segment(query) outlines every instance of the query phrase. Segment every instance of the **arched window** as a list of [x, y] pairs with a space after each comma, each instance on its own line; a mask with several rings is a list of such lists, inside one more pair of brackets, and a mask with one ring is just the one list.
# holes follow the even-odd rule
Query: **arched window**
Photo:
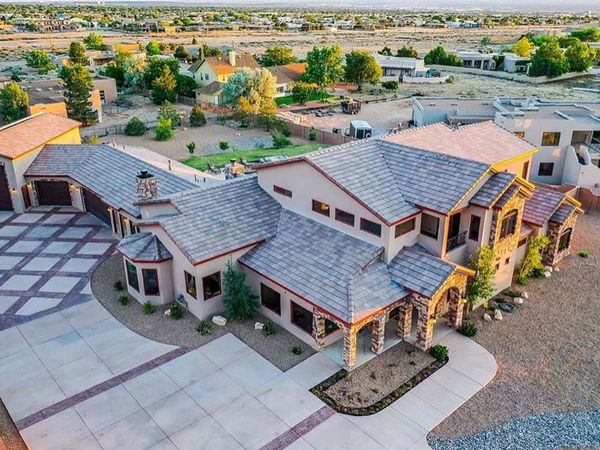
[[517, 222], [518, 214], [518, 210], [514, 209], [507, 213], [504, 217], [501, 224], [500, 235], [500, 240], [515, 233], [516, 231]]
[[572, 231], [571, 227], [567, 229], [560, 235], [558, 251], [560, 252], [569, 248], [571, 239]]

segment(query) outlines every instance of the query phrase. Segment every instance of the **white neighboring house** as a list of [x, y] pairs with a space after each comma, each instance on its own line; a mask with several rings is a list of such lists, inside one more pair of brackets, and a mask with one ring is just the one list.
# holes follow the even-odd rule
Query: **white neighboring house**
[[464, 67], [485, 70], [496, 70], [496, 63], [493, 58], [497, 54], [489, 53], [482, 53], [475, 51], [462, 51], [460, 50], [455, 53], [462, 61]]
[[445, 82], [447, 77], [435, 76], [436, 72], [427, 68], [421, 59], [406, 57], [401, 57], [382, 55], [378, 53], [374, 53], [375, 59], [383, 71], [381, 82], [390, 81], [397, 81], [405, 83], [440, 83]]
[[477, 99], [422, 97], [413, 101], [413, 122], [418, 127], [444, 121], [455, 126], [490, 120], [516, 134], [539, 148], [540, 152], [533, 156], [531, 172], [531, 180], [548, 184], [570, 184], [590, 188], [600, 184], [600, 102], [584, 102], [549, 100], [534, 98], [491, 98]]
[[504, 59], [502, 64], [502, 68], [504, 72], [511, 73], [528, 73], [529, 68], [530, 66], [531, 58], [525, 57], [520, 56], [513, 53], [503, 53]]

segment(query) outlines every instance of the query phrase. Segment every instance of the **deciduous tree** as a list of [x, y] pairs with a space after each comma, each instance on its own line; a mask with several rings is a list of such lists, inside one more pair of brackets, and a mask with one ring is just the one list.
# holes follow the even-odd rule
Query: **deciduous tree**
[[569, 61], [560, 47], [556, 37], [551, 37], [538, 48], [531, 60], [531, 66], [529, 72], [529, 76], [541, 76], [556, 77], [568, 72], [570, 69]]
[[161, 75], [152, 81], [152, 99], [155, 104], [162, 104], [166, 100], [170, 102], [175, 102], [177, 98], [177, 94], [176, 90], [177, 84], [176, 80], [169, 67], [165, 65], [162, 69]]
[[512, 47], [512, 52], [519, 56], [529, 58], [533, 49], [535, 49], [535, 45], [526, 37], [523, 37], [517, 41]]
[[50, 71], [54, 70], [55, 67], [51, 59], [47, 53], [42, 50], [35, 49], [27, 53], [26, 58], [26, 62], [27, 66], [37, 69], [38, 73], [42, 74], [46, 74]]
[[576, 72], [587, 72], [592, 66], [596, 57], [596, 50], [592, 48], [586, 43], [578, 41], [568, 47], [565, 52], [565, 56], [569, 63], [570, 70]]
[[306, 59], [307, 65], [305, 73], [303, 75], [303, 81], [311, 82], [317, 85], [321, 93], [324, 93], [326, 88], [342, 80], [344, 76], [344, 68], [342, 64], [343, 58], [341, 48], [337, 45], [332, 46], [314, 47], [307, 55]]
[[471, 306], [475, 305], [483, 301], [487, 301], [492, 295], [494, 290], [494, 286], [492, 281], [496, 271], [494, 265], [494, 259], [495, 255], [493, 249], [489, 246], [482, 246], [477, 249], [477, 254], [470, 260], [471, 268], [475, 271], [475, 275], [473, 279], [467, 296], [467, 300]]
[[8, 123], [18, 120], [26, 116], [29, 102], [29, 96], [15, 81], [11, 81], [2, 89], [0, 89], [0, 108], [4, 121]]
[[265, 67], [289, 64], [297, 62], [297, 58], [293, 54], [292, 48], [289, 47], [276, 45], [277, 46], [268, 47], [260, 58], [260, 64]]
[[403, 47], [397, 50], [396, 55], [398, 57], [403, 57], [418, 58], [418, 53], [416, 49], [411, 46], [412, 47], [408, 47], [404, 46]]
[[355, 50], [345, 55], [346, 64], [345, 69], [345, 77], [348, 82], [358, 85], [358, 90], [361, 91], [364, 83], [374, 84], [379, 81], [383, 73], [382, 69], [377, 62], [374, 56], [369, 51], [361, 51]]
[[103, 38], [101, 35], [92, 32], [88, 36], [84, 38], [84, 43], [88, 49], [95, 50], [100, 50], [102, 49], [104, 44]]

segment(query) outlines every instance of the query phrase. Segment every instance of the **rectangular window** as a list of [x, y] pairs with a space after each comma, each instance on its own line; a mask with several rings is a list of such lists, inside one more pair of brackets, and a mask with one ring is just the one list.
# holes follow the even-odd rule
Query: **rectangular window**
[[518, 241], [518, 247], [520, 247], [526, 244], [527, 242], [527, 237], [525, 237]]
[[266, 308], [270, 310], [278, 315], [281, 315], [281, 297], [279, 293], [268, 286], [262, 283], [260, 293], [261, 304]]
[[330, 216], [330, 206], [327, 204], [323, 202], [315, 200], [312, 200], [312, 209], [313, 211], [328, 217]]
[[221, 294], [221, 277], [220, 272], [216, 272], [203, 278], [202, 280], [203, 288], [203, 296], [204, 300], [208, 300]]
[[273, 188], [274, 192], [275, 192], [281, 195], [291, 198], [292, 196], [292, 191], [276, 185], [274, 185]]
[[291, 303], [291, 322], [303, 330], [307, 333], [312, 334], [313, 313], [293, 302], [289, 302]]
[[500, 235], [500, 240], [515, 233], [516, 229], [518, 214], [518, 210], [512, 210], [504, 217], [501, 224]]
[[572, 229], [569, 228], [560, 236], [558, 250], [559, 252], [568, 249], [570, 245]]
[[526, 179], [528, 178], [529, 168], [529, 161], [528, 161], [524, 163], [522, 171], [522, 178]]
[[197, 294], [196, 281], [195, 276], [192, 275], [186, 271], [184, 271], [185, 279], [186, 292], [191, 296], [196, 299], [197, 299]]
[[469, 239], [474, 241], [478, 241], [479, 239], [480, 227], [481, 223], [481, 219], [480, 217], [475, 215], [471, 215], [469, 233]]
[[438, 239], [439, 222], [439, 218], [430, 215], [423, 212], [421, 220], [421, 233], [434, 239]]
[[538, 175], [539, 176], [552, 176], [553, 173], [554, 163], [548, 162], [543, 162], [539, 164]]
[[398, 224], [395, 228], [395, 238], [397, 238], [415, 229], [416, 221], [415, 217], [409, 220]]
[[344, 211], [336, 208], [335, 213], [335, 218], [336, 220], [351, 226], [354, 226], [355, 221], [355, 217], [354, 215]]
[[360, 223], [360, 228], [361, 230], [379, 237], [381, 236], [381, 225], [379, 224], [363, 218], [361, 218]]
[[544, 132], [542, 138], [542, 146], [558, 146], [559, 144], [561, 132]]
[[139, 283], [137, 269], [131, 262], [127, 261], [126, 260], [127, 277], [128, 285], [134, 289], [139, 292]]
[[145, 295], [158, 295], [160, 294], [158, 277], [158, 273], [156, 269], [142, 269], [142, 274], [144, 287], [144, 291]]
[[517, 131], [519, 132], [514, 132], [515, 135], [521, 138], [524, 138], [525, 132], [523, 131]]

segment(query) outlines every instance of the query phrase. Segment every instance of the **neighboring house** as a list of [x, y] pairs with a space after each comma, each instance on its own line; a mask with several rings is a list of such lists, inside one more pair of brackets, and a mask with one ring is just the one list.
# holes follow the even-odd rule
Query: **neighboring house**
[[[0, 151], [17, 157], [26, 147], [30, 153], [19, 167], [23, 179], [14, 186], [25, 186], [30, 194], [30, 205], [72, 205], [97, 216], [124, 238], [117, 248], [123, 256], [128, 292], [141, 303], [168, 304], [177, 298], [196, 316], [205, 320], [222, 311], [222, 275], [229, 261], [247, 274], [247, 283], [259, 298], [261, 313], [351, 370], [369, 357], [356, 347], [367, 348], [375, 355], [416, 331], [416, 346], [424, 351], [432, 345], [435, 321], [444, 321], [453, 328], [461, 324], [467, 280], [475, 273], [465, 265], [480, 245], [490, 245], [495, 251], [498, 272], [494, 280], [497, 291], [510, 285], [513, 273], [523, 256], [527, 236], [546, 233], [552, 241], [543, 259], [552, 265], [568, 254], [580, 207], [570, 196], [533, 187], [523, 176], [536, 148], [492, 123], [479, 124], [455, 130], [443, 125], [430, 126], [428, 134], [416, 129], [378, 139], [362, 140], [255, 167], [258, 174], [200, 187], [156, 166], [147, 172], [147, 163], [110, 146], [53, 144], [78, 124], [47, 114], [25, 119], [0, 131]], [[34, 120], [53, 123], [61, 121], [66, 125], [18, 150], [9, 142], [40, 128]], [[14, 159], [5, 159], [5, 174], [14, 170]], [[9, 184], [3, 195], [14, 195]]]
[[460, 125], [490, 120], [521, 137], [539, 148], [540, 152], [535, 155], [532, 162], [531, 177], [533, 181], [549, 184], [571, 184], [588, 188], [600, 183], [600, 102], [586, 102], [551, 100], [546, 100], [535, 98], [497, 98], [475, 99], [422, 97], [413, 100], [413, 121], [416, 127], [439, 122], [445, 122], [455, 125]]
[[276, 80], [276, 84], [277, 92], [276, 97], [290, 95], [295, 83], [300, 80], [301, 76], [306, 70], [306, 63], [294, 63], [290, 64], [268, 67], [266, 68], [272, 73]]
[[198, 84], [202, 87], [207, 85], [215, 81], [222, 83], [226, 83], [231, 76], [239, 69], [243, 68], [256, 69], [261, 67], [250, 54], [238, 52], [234, 50], [230, 50], [227, 56], [218, 56], [201, 58], [190, 66], [189, 70]]
[[460, 58], [463, 63], [463, 67], [485, 70], [496, 70], [496, 63], [494, 59], [495, 54], [489, 53], [482, 53], [475, 51], [458, 51], [454, 53]]
[[195, 89], [196, 97], [196, 103], [201, 104], [205, 103], [209, 105], [216, 106], [220, 106], [223, 104], [222, 97], [222, 89], [225, 83], [223, 83], [216, 81], [214, 81], [209, 84], [203, 87]]
[[378, 64], [382, 69], [383, 73], [380, 81], [395, 81], [407, 83], [442, 83], [446, 81], [447, 77], [443, 77], [436, 71], [432, 69], [428, 69], [425, 65], [423, 60], [407, 57], [399, 57], [383, 55], [374, 52], [374, 56]]
[[503, 55], [502, 70], [509, 73], [527, 73], [529, 69], [531, 61], [531, 58], [525, 57], [520, 56], [513, 53], [504, 53]]

